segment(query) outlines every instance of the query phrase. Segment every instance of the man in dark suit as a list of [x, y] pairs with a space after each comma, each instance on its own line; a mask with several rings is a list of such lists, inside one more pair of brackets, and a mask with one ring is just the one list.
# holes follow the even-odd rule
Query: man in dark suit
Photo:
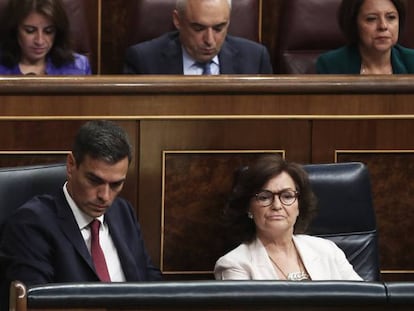
[[124, 67], [124, 73], [131, 74], [231, 74], [272, 74], [272, 68], [267, 50], [264, 46], [249, 40], [227, 35], [230, 20], [231, 0], [177, 0], [176, 8], [173, 12], [173, 21], [177, 31], [165, 34], [158, 38], [129, 47], [126, 52]]
[[[131, 147], [126, 133], [122, 128], [109, 121], [90, 121], [81, 127], [76, 137], [72, 151], [67, 157], [67, 181], [61, 190], [53, 196], [41, 195], [29, 200], [14, 213], [6, 225], [0, 243], [0, 254], [7, 257], [10, 262], [6, 270], [7, 282], [18, 279], [28, 285], [60, 282], [135, 281], [161, 280], [161, 272], [153, 265], [145, 248], [140, 229], [131, 204], [117, 196], [123, 187], [132, 155]], [[106, 276], [101, 273], [102, 263], [97, 264], [93, 249], [96, 245], [90, 224], [98, 219], [99, 246], [102, 250]]]

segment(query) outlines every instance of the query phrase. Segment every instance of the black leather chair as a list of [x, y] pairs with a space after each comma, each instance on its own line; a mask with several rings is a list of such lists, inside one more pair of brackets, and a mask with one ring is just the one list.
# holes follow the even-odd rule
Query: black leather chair
[[60, 189], [63, 185], [66, 179], [66, 166], [63, 162], [58, 164], [53, 164], [29, 166], [6, 168], [0, 168], [0, 236], [1, 234], [1, 229], [4, 223], [17, 208], [34, 196], [40, 194], [52, 194]]
[[327, 238], [335, 242], [344, 252], [358, 274], [366, 281], [378, 281], [380, 277], [378, 243], [375, 214], [372, 201], [370, 178], [367, 167], [362, 163], [334, 163], [332, 164], [317, 164], [305, 165], [305, 169], [308, 173], [313, 190], [318, 198], [319, 204], [319, 211], [318, 215], [311, 225], [309, 233]]
[[386, 289], [389, 304], [391, 304], [394, 310], [401, 308], [401, 306], [414, 305], [414, 282], [387, 282], [384, 284]]
[[[59, 164], [54, 164], [5, 168], [0, 168], [0, 237], [2, 234], [4, 223], [17, 208], [34, 196], [40, 194], [51, 194], [61, 189], [66, 179], [66, 165], [63, 163]], [[2, 257], [0, 253], [0, 306], [7, 304], [8, 297], [7, 290], [8, 284], [4, 284], [4, 266], [7, 265], [7, 258]]]

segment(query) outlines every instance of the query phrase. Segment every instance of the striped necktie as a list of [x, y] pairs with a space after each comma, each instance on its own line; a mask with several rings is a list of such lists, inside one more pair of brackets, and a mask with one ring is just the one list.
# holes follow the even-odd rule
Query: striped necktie
[[212, 75], [211, 68], [211, 61], [209, 61], [204, 63], [198, 62], [196, 64], [197, 66], [202, 69], [202, 75]]
[[211, 72], [211, 61], [209, 61], [203, 64], [203, 70], [202, 75], [209, 75], [213, 74]]

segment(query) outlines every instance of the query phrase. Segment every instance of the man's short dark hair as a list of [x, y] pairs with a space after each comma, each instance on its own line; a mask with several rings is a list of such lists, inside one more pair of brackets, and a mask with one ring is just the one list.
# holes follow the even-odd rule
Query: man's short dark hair
[[75, 138], [72, 150], [73, 155], [76, 161], [76, 165], [79, 166], [87, 155], [95, 159], [100, 159], [112, 164], [116, 163], [128, 156], [128, 162], [130, 163], [132, 159], [132, 149], [126, 132], [119, 126], [111, 121], [101, 120], [94, 120], [86, 123], [80, 128]]

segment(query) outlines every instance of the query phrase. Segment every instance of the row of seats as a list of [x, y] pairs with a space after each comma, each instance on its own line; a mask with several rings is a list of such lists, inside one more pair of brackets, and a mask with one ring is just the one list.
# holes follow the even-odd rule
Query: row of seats
[[[362, 278], [368, 281], [376, 281], [380, 279], [378, 246], [375, 214], [372, 202], [370, 177], [367, 167], [361, 163], [335, 163], [331, 164], [310, 164], [303, 166], [309, 175], [312, 188], [318, 198], [319, 206], [318, 215], [311, 225], [309, 233], [327, 238], [335, 242], [345, 253], [348, 259]], [[66, 178], [66, 168], [65, 163], [55, 164], [9, 168], [0, 168], [0, 229], [5, 221], [9, 218], [13, 211], [36, 194], [50, 194], [60, 190]], [[220, 253], [224, 254], [224, 250], [211, 249], [211, 253], [215, 254]], [[188, 266], [189, 271], [197, 270]], [[214, 243], [209, 247], [214, 248]], [[212, 262], [217, 259], [212, 257]], [[18, 192], [19, 196], [14, 195]], [[206, 233], [207, 235], [215, 233]]]
[[[336, 21], [336, 12], [341, 0], [284, 0], [281, 8], [280, 21], [278, 28], [276, 51], [272, 51], [275, 59], [275, 73], [288, 73], [292, 74], [313, 73], [316, 57], [322, 52], [336, 48], [345, 43]], [[127, 46], [154, 38], [164, 33], [174, 29], [171, 14], [176, 0], [134, 0], [128, 2], [130, 15], [128, 22]], [[237, 36], [241, 36], [259, 42], [261, 38], [261, 18], [262, 0], [238, 0], [233, 2], [233, 8], [229, 33]], [[72, 28], [76, 51], [87, 55], [92, 59], [96, 59], [96, 55], [92, 55], [94, 46], [91, 40], [89, 25], [87, 19], [86, 6], [84, 0], [63, 0], [68, 12]], [[414, 6], [413, 1], [407, 1], [407, 24], [401, 40], [405, 46], [414, 48]], [[8, 0], [0, 0], [0, 15], [5, 5]]]
[[410, 282], [379, 283], [363, 282], [339, 281], [292, 282], [286, 281], [189, 281], [183, 282], [123, 283], [85, 283], [40, 285], [27, 288], [22, 283], [16, 282], [12, 285], [12, 293], [11, 310], [24, 311], [31, 309], [42, 310], [70, 309], [95, 310], [232, 310], [321, 310], [414, 310], [414, 283]]

